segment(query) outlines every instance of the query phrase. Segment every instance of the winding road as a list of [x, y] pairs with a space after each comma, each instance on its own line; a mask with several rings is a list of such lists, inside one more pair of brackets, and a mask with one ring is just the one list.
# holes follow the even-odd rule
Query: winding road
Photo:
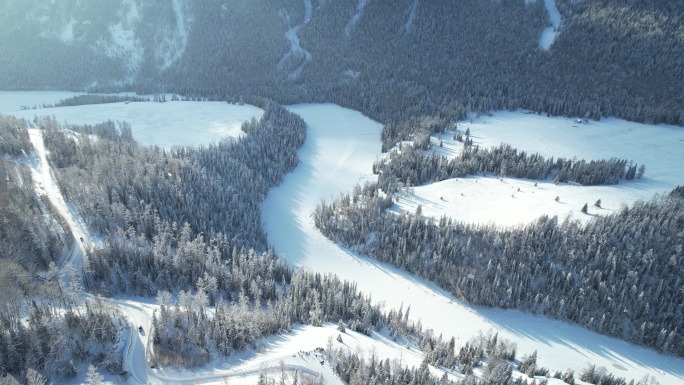
[[[489, 328], [518, 343], [520, 355], [538, 349], [541, 363], [553, 370], [580, 369], [588, 362], [609, 368], [625, 368], [616, 375], [639, 379], [645, 372], [657, 372], [660, 384], [680, 384], [684, 378], [684, 361], [594, 333], [575, 326], [514, 311], [473, 307], [456, 301], [453, 296], [432, 284], [387, 265], [356, 255], [327, 240], [315, 227], [311, 216], [316, 204], [322, 199], [331, 200], [341, 192], [348, 192], [355, 183], [373, 178], [370, 165], [379, 155], [380, 143], [368, 137], [379, 138], [381, 126], [356, 112], [332, 105], [302, 105], [289, 108], [307, 121], [307, 142], [299, 152], [301, 162], [297, 169], [287, 175], [281, 186], [272, 189], [262, 206], [263, 218], [270, 243], [294, 265], [323, 273], [334, 272], [342, 278], [357, 282], [360, 290], [384, 302], [388, 308], [411, 305], [411, 318], [431, 327], [435, 332], [460, 337], [457, 343], [462, 345], [471, 336]], [[187, 373], [172, 373], [149, 368], [147, 347], [153, 306], [117, 298], [116, 303], [128, 321], [123, 368], [129, 372], [128, 383], [192, 383], [215, 382], [230, 378], [233, 384], [244, 376], [253, 376], [265, 370], [280, 370], [280, 363], [274, 361], [255, 367]], [[36, 161], [32, 166], [36, 189], [39, 194], [45, 194], [73, 233], [77, 244], [71, 257], [64, 261], [63, 268], [81, 270], [89, 248], [97, 246], [82, 220], [64, 199], [51, 173], [40, 129], [32, 129], [28, 132], [37, 152]], [[326, 375], [332, 370], [313, 361], [315, 371], [307, 361], [287, 360], [285, 369]], [[144, 333], [138, 333], [138, 325], [143, 325]], [[68, 274], [62, 274], [62, 280], [68, 279]], [[335, 377], [330, 377], [329, 382], [336, 383]]]
[[[152, 324], [151, 316], [154, 306], [126, 299], [113, 299], [129, 324], [125, 329], [125, 345], [123, 351], [122, 368], [127, 374], [127, 382], [135, 384], [189, 384], [208, 383], [240, 378], [247, 380], [264, 372], [281, 372], [281, 360], [284, 364], [282, 368], [289, 372], [305, 373], [315, 377], [323, 376], [327, 384], [342, 383], [329, 366], [321, 366], [318, 360], [312, 356], [303, 356], [292, 359], [288, 356], [268, 363], [240, 369], [216, 370], [205, 372], [183, 374], [179, 373], [167, 373], [150, 367], [147, 358], [148, 339]], [[40, 195], [45, 195], [69, 228], [74, 237], [75, 245], [62, 264], [60, 279], [63, 285], [70, 285], [70, 275], [67, 270], [74, 269], [81, 273], [81, 286], [83, 268], [88, 249], [97, 246], [81, 218], [72, 207], [67, 204], [52, 174], [43, 140], [41, 129], [29, 129], [29, 137], [36, 151], [36, 161], [30, 165], [36, 191]], [[82, 297], [90, 296], [81, 287]], [[143, 328], [142, 332], [137, 331], [139, 326]], [[312, 367], [319, 369], [314, 371]]]

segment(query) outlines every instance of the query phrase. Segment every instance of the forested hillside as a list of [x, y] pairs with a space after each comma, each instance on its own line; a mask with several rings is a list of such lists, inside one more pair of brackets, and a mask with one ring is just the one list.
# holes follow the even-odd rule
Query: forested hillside
[[557, 37], [547, 52], [538, 46], [542, 30], [551, 24], [542, 0], [527, 2], [522, 0], [435, 2], [409, 1], [311, 2], [309, 20], [305, 1], [243, 0], [180, 1], [171, 3], [124, 0], [78, 7], [75, 2], [11, 2], [0, 20], [11, 26], [0, 33], [0, 89], [67, 88], [71, 89], [116, 90], [131, 86], [144, 93], [170, 91], [225, 99], [226, 95], [261, 95], [286, 103], [301, 101], [331, 101], [357, 110], [386, 123], [406, 117], [430, 114], [452, 118], [464, 116], [468, 111], [523, 108], [551, 114], [599, 118], [606, 115], [653, 123], [684, 124], [684, 102], [680, 91], [684, 86], [684, 6], [681, 2], [609, 0], [556, 1], [562, 19]]
[[680, 260], [682, 231], [684, 224], [684, 201], [677, 197], [665, 197], [623, 208], [616, 214], [595, 219], [586, 226], [569, 218], [562, 221], [544, 216], [529, 225], [513, 228], [500, 228], [490, 225], [472, 225], [443, 217], [438, 220], [423, 217], [420, 213], [397, 215], [384, 209], [392, 205], [392, 199], [378, 195], [375, 184], [354, 190], [353, 196], [345, 195], [336, 201], [319, 206], [315, 214], [316, 225], [329, 238], [383, 262], [388, 262], [419, 276], [432, 280], [458, 297], [472, 303], [504, 308], [516, 308], [573, 322], [599, 332], [680, 355], [684, 354], [681, 331], [684, 326], [684, 303], [681, 297], [683, 271]]
[[[228, 138], [215, 145], [196, 148], [178, 147], [168, 151], [153, 147], [139, 147], [132, 139], [130, 127], [109, 122], [91, 127], [70, 127], [81, 134], [78, 140], [64, 133], [56, 122], [47, 118], [40, 122], [51, 160], [56, 169], [60, 186], [65, 196], [76, 203], [79, 211], [92, 230], [105, 237], [105, 243], [90, 258], [87, 278], [108, 293], [122, 291], [150, 295], [161, 289], [174, 290], [192, 287], [198, 279], [208, 274], [218, 280], [218, 290], [231, 288], [231, 273], [223, 268], [225, 261], [251, 249], [267, 251], [266, 241], [260, 220], [260, 205], [269, 189], [280, 181], [284, 174], [297, 165], [296, 151], [303, 143], [305, 136], [303, 121], [276, 104], [261, 100], [264, 115], [260, 121], [247, 122], [242, 126], [247, 136], [238, 140]], [[89, 140], [91, 134], [96, 134], [99, 140]]]
[[70, 242], [57, 221], [50, 216], [51, 208], [48, 202], [43, 200], [36, 194], [29, 166], [21, 161], [23, 155], [30, 154], [33, 149], [29, 139], [26, 122], [9, 116], [0, 115], [0, 218], [2, 222], [0, 229], [0, 243], [5, 246], [0, 249], [0, 260], [8, 259], [19, 264], [25, 269], [43, 270], [47, 268], [51, 262], [55, 262], [64, 245]]
[[[474, 146], [469, 133], [454, 139], [463, 143], [463, 151], [453, 159], [427, 153], [431, 133], [445, 133], [455, 121], [501, 109], [593, 119], [611, 116], [647, 123], [684, 126], [684, 2], [668, 0], [554, 0], [561, 20], [550, 48], [540, 46], [541, 33], [553, 23], [544, 0], [452, 1], [404, 0], [189, 0], [153, 1], [5, 0], [0, 9], [0, 90], [71, 90], [101, 92], [135, 91], [165, 102], [165, 93], [175, 93], [187, 100], [212, 100], [252, 104], [264, 110], [263, 118], [242, 124], [244, 135], [206, 146], [162, 148], [138, 146], [128, 123], [107, 121], [91, 126], [61, 124], [48, 115], [28, 122], [0, 114], [0, 379], [36, 383], [74, 378], [89, 363], [119, 374], [124, 354], [120, 338], [127, 322], [107, 298], [120, 294], [157, 297], [159, 308], [151, 319], [149, 360], [156, 365], [198, 366], [253, 345], [262, 337], [291, 330], [294, 323], [319, 325], [329, 321], [369, 335], [378, 330], [424, 352], [426, 361], [416, 370], [330, 348], [326, 354], [339, 377], [351, 383], [364, 380], [445, 384], [430, 374], [428, 365], [462, 373], [461, 383], [524, 383], [512, 367], [529, 376], [550, 376], [548, 370], [536, 366], [536, 353], [517, 359], [515, 345], [490, 334], [457, 346], [453, 337], [434, 336], [430, 326], [411, 321], [407, 311], [385, 308], [357, 290], [355, 283], [314, 272], [294, 271], [285, 259], [271, 250], [260, 210], [266, 197], [299, 164], [298, 151], [306, 142], [306, 122], [280, 105], [304, 102], [330, 102], [354, 109], [384, 124], [381, 150], [388, 153], [372, 166], [379, 179], [318, 207], [312, 217], [318, 230], [334, 242], [428, 280], [469, 303], [546, 315], [680, 357], [684, 356], [684, 268], [681, 260], [684, 229], [684, 188], [678, 187], [669, 195], [627, 206], [587, 223], [544, 216], [527, 225], [509, 228], [458, 222], [457, 218], [430, 219], [421, 215], [389, 211], [398, 190], [418, 184], [477, 174], [604, 186], [643, 177], [645, 168], [625, 159], [567, 160], [518, 151], [507, 145], [487, 149]], [[95, 103], [148, 102], [147, 97], [85, 95], [58, 102], [55, 107]], [[58, 201], [82, 219], [92, 240], [73, 235]], [[590, 365], [579, 377], [591, 383], [627, 383]], [[47, 189], [31, 177], [42, 172], [57, 179], [61, 201], [40, 194]], [[38, 159], [30, 140], [44, 139], [50, 165]], [[574, 373], [557, 371], [555, 377], [574, 384]], [[75, 250], [82, 251], [77, 264], [69, 264]]]
[[[75, 240], [55, 208], [44, 197], [37, 195], [28, 162], [33, 150], [25, 121], [0, 114], [0, 223], [0, 288], [0, 377], [3, 382], [11, 379], [5, 374], [10, 373], [29, 383], [46, 383], [47, 378], [57, 379], [72, 378], [76, 375], [80, 364], [95, 359], [110, 371], [120, 370], [121, 357], [115, 348], [118, 328], [123, 324], [109, 303], [101, 300], [85, 301], [79, 298], [78, 287], [61, 287], [57, 265], [62, 263], [61, 258], [73, 247]], [[75, 282], [78, 272], [71, 270], [69, 274]]]

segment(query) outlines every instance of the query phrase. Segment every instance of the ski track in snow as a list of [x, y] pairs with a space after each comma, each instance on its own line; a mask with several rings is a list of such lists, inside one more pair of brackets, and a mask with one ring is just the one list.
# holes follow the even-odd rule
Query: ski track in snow
[[[581, 327], [512, 310], [488, 309], [461, 303], [448, 293], [432, 283], [371, 259], [362, 257], [340, 247], [323, 236], [313, 225], [313, 210], [322, 199], [331, 200], [343, 192], [349, 192], [357, 182], [376, 179], [370, 172], [372, 163], [380, 154], [380, 140], [381, 125], [356, 112], [332, 105], [299, 105], [288, 108], [303, 117], [307, 123], [307, 140], [299, 153], [300, 165], [286, 177], [281, 185], [271, 190], [262, 206], [262, 219], [271, 243], [277, 252], [283, 254], [292, 265], [314, 271], [337, 274], [340, 278], [357, 282], [359, 290], [390, 308], [409, 307], [412, 320], [421, 319], [424, 327], [431, 328], [438, 334], [457, 337], [457, 344], [462, 345], [471, 337], [490, 329], [517, 343], [519, 355], [528, 354], [535, 350], [539, 352], [539, 364], [553, 370], [565, 370], [571, 368], [578, 372], [589, 363], [604, 366], [617, 375], [638, 379], [648, 372], [657, 377], [661, 384], [674, 384], [684, 382], [684, 360], [659, 354], [654, 351], [591, 332]], [[627, 371], [616, 372], [615, 365], [623, 366]]]
[[415, 13], [418, 5], [418, 0], [414, 0], [414, 1], [411, 8], [410, 13], [405, 24], [405, 33], [409, 33], [413, 22], [415, 17]]
[[554, 0], [543, 0], [548, 13], [550, 21], [552, 25], [544, 29], [540, 38], [540, 48], [543, 50], [549, 50], [559, 32], [559, 30], [561, 23], [561, 17]]
[[305, 60], [287, 76], [291, 79], [297, 79], [301, 73], [303, 67], [311, 58], [310, 52], [302, 48], [297, 34], [298, 30], [310, 20], [312, 13], [312, 7], [311, 0], [304, 0], [305, 12], [304, 21], [300, 24], [291, 28], [285, 32], [285, 36], [290, 44], [290, 51], [281, 58], [277, 65], [277, 69], [280, 71], [285, 63], [292, 55], [300, 52], [305, 55]]

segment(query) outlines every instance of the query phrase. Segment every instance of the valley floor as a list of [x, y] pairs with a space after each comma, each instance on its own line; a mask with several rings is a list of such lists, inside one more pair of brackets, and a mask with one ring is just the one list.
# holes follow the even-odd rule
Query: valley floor
[[[479, 333], [491, 330], [517, 343], [519, 356], [538, 350], [539, 364], [553, 370], [574, 369], [577, 373], [588, 364], [604, 366], [617, 376], [638, 380], [648, 372], [662, 384], [681, 384], [684, 380], [684, 360], [665, 355], [557, 321], [516, 311], [481, 308], [462, 303], [435, 285], [388, 266], [345, 250], [328, 240], [314, 227], [312, 215], [314, 208], [322, 199], [329, 200], [350, 191], [356, 183], [373, 180], [371, 164], [380, 157], [380, 125], [357, 112], [329, 104], [289, 106], [307, 122], [307, 141], [299, 153], [301, 164], [276, 188], [272, 189], [262, 207], [262, 220], [276, 252], [283, 254], [291, 265], [313, 271], [336, 274], [341, 278], [357, 282], [359, 289], [387, 308], [410, 308], [410, 318], [448, 338], [453, 335], [460, 346]], [[186, 373], [175, 371], [153, 372], [160, 382], [173, 378], [175, 382], [222, 382], [228, 375], [231, 383], [254, 382], [256, 373], [252, 369], [277, 368], [280, 361], [302, 371], [321, 366], [320, 361], [303, 358], [298, 352], [325, 346], [328, 337], [337, 335], [332, 324], [321, 328], [297, 327], [292, 333], [264, 339], [259, 348], [240, 357], [214, 363], [207, 371]], [[633, 155], [626, 158], [647, 164], [646, 180], [625, 183], [600, 194], [609, 211], [621, 202], [607, 200], [611, 192], [634, 188], [639, 199], [670, 189], [676, 182], [684, 160], [683, 143], [675, 139], [684, 133], [673, 128], [639, 125], [630, 140]], [[538, 207], [544, 213], [546, 205], [535, 205], [535, 199], [546, 200], [552, 185], [542, 184], [535, 188], [529, 181], [474, 177], [450, 181], [460, 187], [450, 186], [416, 188], [414, 197], [401, 198], [396, 210], [412, 210], [415, 203], [423, 199], [423, 207], [437, 215], [442, 212], [454, 217], [477, 218], [478, 213], [465, 214], [460, 210], [472, 205], [449, 205], [464, 195], [482, 195], [495, 190], [494, 184], [502, 184], [506, 190], [505, 199], [513, 199], [508, 192], [521, 186], [521, 194], [538, 194], [523, 207]], [[535, 143], [543, 137], [526, 123], [527, 114], [506, 112], [506, 130], [523, 142], [510, 144], [529, 151], [539, 151], [533, 147], [547, 148], [551, 155], [569, 156], [560, 152], [563, 143]], [[389, 356], [391, 351], [410, 365], [420, 365], [421, 357], [381, 335], [375, 335], [372, 340], [351, 334], [341, 336], [347, 345], [368, 354], [373, 350]], [[136, 125], [150, 127], [145, 144], [169, 145], [162, 126], [181, 119], [183, 108], [180, 103], [171, 111], [165, 111], [167, 122], [145, 121], [145, 116], [153, 116], [160, 103], [141, 103], [140, 122], [131, 121], [136, 140]], [[39, 111], [21, 112], [18, 106], [41, 102], [52, 103], [67, 96], [60, 94], [45, 94], [0, 93], [0, 113], [31, 117]], [[225, 119], [227, 111], [218, 109], [204, 109], [204, 120], [194, 123], [195, 133], [211, 132], [211, 121]], [[481, 130], [473, 121], [473, 138], [481, 144], [507, 142], [512, 139], [494, 131]], [[128, 382], [145, 382], [150, 370], [137, 352], [128, 370], [136, 371]], [[83, 123], [77, 113], [60, 116], [62, 109], [50, 109], [60, 122]], [[116, 119], [116, 105], [104, 106], [96, 114], [103, 119]], [[616, 139], [614, 134], [591, 139], [599, 150]], [[565, 186], [561, 202], [576, 195], [575, 186]], [[145, 339], [131, 332], [131, 342], [144, 349]], [[662, 147], [653, 148], [649, 139], [671, 131], [672, 136], [652, 142]], [[124, 306], [145, 308], [151, 305], [128, 300]], [[144, 315], [129, 315], [133, 323], [144, 323]], [[194, 109], [208, 108], [201, 102], [187, 102]], [[673, 163], [661, 167], [662, 158], [652, 153], [662, 154]], [[592, 123], [587, 128], [598, 130], [603, 126]], [[619, 154], [602, 153], [601, 157], [623, 156]], [[578, 153], [579, 157], [588, 157], [593, 153]], [[438, 197], [430, 189], [442, 189]], [[577, 130], [576, 135], [591, 135]], [[200, 137], [193, 133], [188, 140]], [[455, 188], [457, 196], [450, 195]], [[216, 132], [206, 136], [216, 137]]]

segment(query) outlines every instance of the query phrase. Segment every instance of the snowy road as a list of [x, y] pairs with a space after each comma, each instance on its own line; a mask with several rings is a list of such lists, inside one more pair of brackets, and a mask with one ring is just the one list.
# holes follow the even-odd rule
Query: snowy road
[[[647, 372], [654, 375], [661, 384], [684, 384], [684, 360], [663, 355], [560, 322], [513, 311], [479, 308], [460, 303], [449, 294], [430, 283], [388, 266], [343, 250], [320, 234], [313, 224], [312, 211], [321, 199], [330, 200], [342, 192], [349, 192], [355, 183], [375, 178], [370, 173], [371, 165], [380, 155], [380, 138], [381, 125], [364, 117], [360, 113], [331, 105], [301, 105], [291, 107], [292, 111], [302, 116], [308, 124], [307, 141], [299, 153], [301, 164], [276, 188], [272, 189], [262, 207], [263, 217], [270, 243], [294, 265], [325, 273], [330, 272], [358, 283], [358, 288], [389, 307], [411, 306], [411, 318], [431, 327], [437, 333], [456, 336], [460, 345], [473, 335], [491, 329], [499, 331], [499, 335], [517, 342], [520, 355], [538, 350], [541, 364], [553, 370], [565, 370], [570, 367], [577, 371], [589, 363], [606, 367], [617, 376], [639, 379]], [[220, 382], [230, 377], [230, 383], [239, 383], [263, 370], [280, 369], [276, 362], [256, 367], [242, 367], [237, 370], [212, 370], [207, 372], [175, 373], [149, 369], [147, 362], [147, 332], [150, 328], [152, 306], [136, 301], [118, 300], [118, 304], [130, 322], [124, 366], [130, 373], [129, 383], [177, 383]], [[40, 129], [30, 129], [29, 134], [38, 154], [31, 168], [38, 194], [45, 194], [70, 228], [77, 242], [71, 258], [64, 263], [81, 271], [82, 258], [92, 244], [87, 228], [75, 211], [63, 198], [50, 171]], [[287, 361], [288, 368], [310, 367], [305, 363]], [[138, 333], [137, 325], [142, 325], [146, 333]]]
[[[319, 360], [312, 357], [302, 357], [284, 360], [282, 366], [277, 360], [267, 364], [235, 370], [213, 370], [205, 372], [184, 374], [174, 373], [166, 373], [150, 368], [147, 351], [149, 334], [152, 324], [153, 306], [141, 302], [129, 300], [115, 300], [128, 322], [126, 330], [126, 343], [123, 356], [122, 367], [128, 374], [127, 382], [135, 384], [170, 384], [224, 383], [230, 379], [235, 384], [243, 380], [249, 383], [262, 372], [278, 372], [282, 369], [288, 372], [296, 371], [316, 377], [322, 375], [326, 382], [332, 384], [342, 383], [330, 367], [320, 365]], [[50, 203], [57, 211], [73, 235], [74, 246], [63, 262], [61, 278], [64, 285], [69, 285], [70, 275], [63, 272], [73, 269], [80, 274], [83, 270], [83, 262], [89, 248], [96, 246], [82, 219], [77, 213], [65, 200], [52, 173], [42, 135], [41, 129], [29, 129], [29, 137], [36, 151], [36, 158], [31, 164], [32, 177], [37, 194], [47, 196]], [[142, 326], [142, 332], [138, 331], [138, 326]]]
[[[50, 166], [47, 160], [47, 153], [44, 144], [42, 134], [40, 129], [29, 129], [29, 136], [32, 144], [36, 150], [37, 154], [36, 164], [32, 164], [31, 170], [35, 188], [38, 195], [46, 195], [51, 204], [57, 211], [61, 217], [66, 223], [73, 236], [74, 246], [64, 262], [63, 269], [69, 267], [80, 273], [82, 272], [83, 258], [86, 254], [87, 250], [92, 244], [91, 239], [80, 216], [76, 215], [74, 209], [66, 203], [56, 182], [52, 175]], [[62, 278], [64, 284], [69, 285], [68, 277], [65, 273]]]

